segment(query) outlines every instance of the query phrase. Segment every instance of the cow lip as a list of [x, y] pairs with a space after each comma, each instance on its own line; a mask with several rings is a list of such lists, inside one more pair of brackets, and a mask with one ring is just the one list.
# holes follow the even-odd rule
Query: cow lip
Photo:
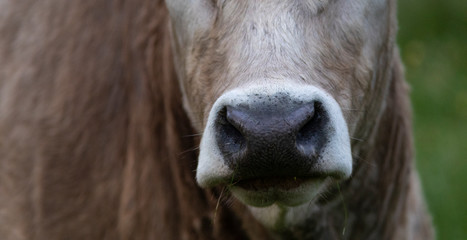
[[331, 177], [267, 177], [269, 178], [249, 179], [241, 180], [228, 185], [229, 189], [236, 198], [246, 205], [256, 207], [266, 207], [275, 204], [282, 206], [297, 206], [312, 201], [316, 200], [322, 190], [329, 184]]
[[288, 190], [292, 190], [299, 187], [304, 183], [313, 179], [310, 177], [268, 177], [266, 178], [255, 178], [249, 179], [239, 180], [232, 184], [233, 186], [241, 188], [248, 191], [262, 191], [273, 188], [274, 189], [278, 189], [287, 191]]
[[235, 188], [240, 188], [246, 191], [259, 192], [270, 189], [274, 189], [282, 191], [293, 191], [311, 182], [321, 182], [327, 179], [333, 179], [338, 181], [348, 178], [341, 173], [342, 172], [336, 171], [334, 172], [315, 172], [304, 175], [299, 175], [263, 176], [259, 177], [247, 176], [242, 176], [236, 177], [235, 175], [219, 176], [209, 178], [209, 181], [205, 181], [201, 186], [204, 188], [220, 187]]

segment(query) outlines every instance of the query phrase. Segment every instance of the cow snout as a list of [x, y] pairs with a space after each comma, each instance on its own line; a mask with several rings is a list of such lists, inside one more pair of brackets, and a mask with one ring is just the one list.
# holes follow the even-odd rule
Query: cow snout
[[317, 160], [324, 145], [328, 139], [326, 131], [330, 129], [328, 125], [328, 116], [321, 103], [317, 101], [308, 102], [294, 101], [283, 96], [271, 96], [281, 101], [262, 102], [256, 101], [252, 105], [226, 106], [219, 112], [216, 122], [216, 140], [226, 165], [233, 170], [236, 180], [286, 178], [302, 177], [320, 177], [325, 174], [319, 171]]
[[312, 201], [335, 179], [347, 179], [352, 171], [352, 159], [347, 125], [339, 105], [330, 94], [313, 86], [278, 83], [265, 85], [253, 85], [231, 90], [221, 95], [215, 102], [210, 110], [200, 145], [200, 153], [196, 175], [198, 184], [203, 187], [227, 186], [234, 196], [245, 204], [256, 207], [267, 206], [276, 203], [285, 206], [295, 206]]

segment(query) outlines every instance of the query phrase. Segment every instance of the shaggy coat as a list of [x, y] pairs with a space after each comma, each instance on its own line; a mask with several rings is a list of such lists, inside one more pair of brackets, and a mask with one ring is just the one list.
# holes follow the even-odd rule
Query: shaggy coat
[[352, 177], [327, 193], [327, 197], [317, 204], [323, 208], [303, 226], [271, 233], [255, 220], [243, 204], [217, 189], [203, 190], [196, 184], [195, 175], [199, 137], [182, 106], [182, 96], [174, 69], [170, 43], [167, 11], [162, 0], [144, 0], [118, 1], [0, 0], [0, 238], [4, 240], [39, 239], [266, 239], [281, 237], [288, 239], [433, 239], [430, 220], [426, 212], [413, 162], [410, 104], [399, 56], [394, 46], [395, 19], [393, 0], [388, 6], [392, 12], [390, 40], [386, 43], [386, 58], [380, 64], [380, 77], [387, 85], [387, 92], [376, 91], [366, 95], [363, 118], [372, 120], [357, 122], [352, 148], [355, 160]]

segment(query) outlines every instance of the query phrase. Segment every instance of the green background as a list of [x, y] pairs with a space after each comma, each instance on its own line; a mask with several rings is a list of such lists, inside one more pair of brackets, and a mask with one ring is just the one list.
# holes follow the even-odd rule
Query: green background
[[402, 57], [406, 67], [406, 78], [412, 89], [411, 96], [415, 115], [414, 122], [417, 166], [419, 170], [429, 208], [432, 214], [438, 239], [467, 239], [467, 108], [467, 0], [399, 0], [398, 6], [399, 28], [398, 40]]

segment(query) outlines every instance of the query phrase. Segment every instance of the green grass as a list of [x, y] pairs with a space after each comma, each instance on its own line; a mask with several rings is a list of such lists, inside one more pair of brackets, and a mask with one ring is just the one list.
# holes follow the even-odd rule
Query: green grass
[[421, 176], [426, 198], [435, 224], [438, 239], [467, 239], [467, 63], [467, 0], [399, 0], [399, 42], [402, 57], [406, 66], [406, 77], [412, 88], [412, 99], [415, 116], [414, 122], [417, 157], [417, 165]]

